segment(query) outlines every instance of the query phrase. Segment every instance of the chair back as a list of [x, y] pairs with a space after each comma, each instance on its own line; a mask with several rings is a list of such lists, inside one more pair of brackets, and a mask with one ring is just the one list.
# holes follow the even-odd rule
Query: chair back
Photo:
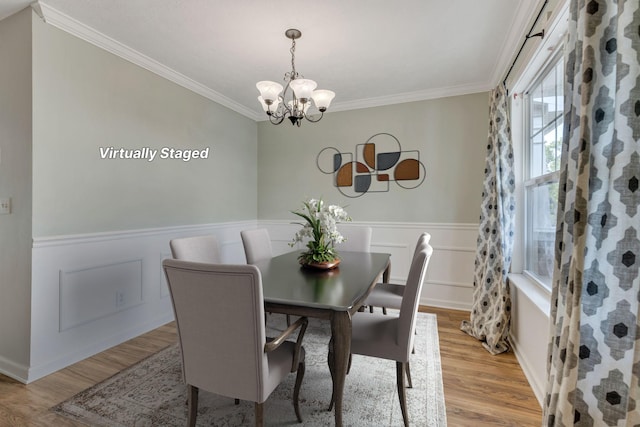
[[429, 244], [431, 237], [430, 233], [426, 232], [423, 232], [419, 237], [417, 241], [413, 256], [415, 257], [418, 252], [423, 249]]
[[206, 263], [221, 263], [221, 259], [218, 245], [216, 237], [212, 235], [200, 236], [174, 239], [170, 241], [170, 246], [173, 258], [183, 260]]
[[171, 259], [165, 259], [163, 264], [172, 300], [182, 354], [184, 380], [188, 384], [224, 396], [262, 403], [268, 396], [265, 387], [268, 372], [267, 357], [264, 351], [266, 340], [265, 336], [263, 292], [260, 273], [256, 266], [248, 265], [208, 264]]
[[372, 229], [371, 227], [366, 227], [354, 225], [340, 225], [338, 229], [345, 239], [344, 241], [336, 246], [337, 252], [345, 251], [370, 252]]
[[406, 348], [406, 353], [407, 361], [413, 345], [415, 322], [419, 304], [419, 300], [428, 265], [433, 251], [432, 247], [427, 242], [426, 246], [415, 254], [412, 261], [408, 277], [404, 291], [400, 310], [398, 328], [398, 343], [403, 349]]
[[267, 229], [254, 229], [252, 230], [247, 230], [241, 231], [241, 238], [243, 243], [246, 259], [248, 264], [254, 264], [265, 259], [269, 259], [273, 257], [271, 242]]

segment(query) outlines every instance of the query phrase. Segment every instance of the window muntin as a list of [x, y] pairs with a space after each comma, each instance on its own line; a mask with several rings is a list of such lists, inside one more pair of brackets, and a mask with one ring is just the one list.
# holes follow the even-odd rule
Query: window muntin
[[525, 271], [550, 289], [553, 270], [555, 232], [560, 161], [563, 131], [563, 115], [564, 105], [563, 92], [564, 70], [562, 57], [556, 57], [531, 87], [528, 92], [527, 136], [525, 152], [527, 157], [527, 167], [524, 185], [526, 210], [525, 223]]

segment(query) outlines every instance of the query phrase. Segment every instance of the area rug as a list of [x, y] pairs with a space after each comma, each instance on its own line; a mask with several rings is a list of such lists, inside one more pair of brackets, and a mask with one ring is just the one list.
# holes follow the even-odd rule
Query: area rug
[[[118, 427], [163, 426], [184, 426], [187, 419], [186, 388], [182, 381], [179, 348], [177, 344], [168, 347], [133, 366], [53, 407], [51, 411], [93, 426]], [[396, 387], [396, 364], [392, 361], [354, 355], [351, 370], [346, 379], [343, 406], [343, 423], [350, 426], [398, 426], [403, 424]], [[446, 427], [446, 416], [442, 380], [436, 315], [419, 312], [415, 342], [415, 351], [410, 362], [413, 385], [406, 393], [410, 424], [416, 426]], [[327, 364], [327, 349], [330, 333], [329, 322], [309, 318], [310, 322], [304, 340], [306, 352], [306, 371], [300, 394], [300, 407], [305, 426], [325, 426], [334, 424], [334, 413], [327, 410], [331, 395], [332, 384]], [[254, 403], [245, 401], [235, 406], [234, 400], [200, 391], [197, 426], [237, 426], [254, 424]], [[266, 402], [264, 410], [266, 425], [298, 425], [292, 404], [292, 396], [295, 374], [291, 374], [272, 394]], [[285, 327], [284, 315], [268, 315], [268, 334], [274, 336]]]

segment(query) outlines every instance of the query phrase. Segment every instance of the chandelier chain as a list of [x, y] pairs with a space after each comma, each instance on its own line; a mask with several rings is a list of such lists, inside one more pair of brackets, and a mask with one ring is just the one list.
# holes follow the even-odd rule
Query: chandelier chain
[[294, 80], [297, 76], [297, 74], [295, 68], [295, 48], [296, 42], [294, 37], [292, 40], [292, 46], [290, 50], [291, 56], [292, 73], [292, 77]]

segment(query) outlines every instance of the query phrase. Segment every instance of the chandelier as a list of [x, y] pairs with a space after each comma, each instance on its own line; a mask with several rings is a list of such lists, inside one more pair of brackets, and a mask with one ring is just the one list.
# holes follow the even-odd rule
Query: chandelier
[[[260, 93], [258, 99], [272, 124], [278, 125], [287, 117], [293, 125], [300, 126], [303, 118], [311, 122], [316, 122], [320, 121], [335, 95], [334, 91], [326, 90], [315, 90], [317, 83], [311, 79], [306, 79], [295, 70], [295, 50], [296, 40], [302, 36], [301, 32], [296, 29], [288, 29], [285, 33], [286, 37], [292, 40], [291, 55], [291, 62], [292, 70], [284, 74], [285, 87], [278, 83], [270, 81], [259, 81], [256, 86]], [[320, 116], [316, 118], [307, 114], [311, 105], [311, 99], [315, 105], [315, 108], [320, 112]]]

